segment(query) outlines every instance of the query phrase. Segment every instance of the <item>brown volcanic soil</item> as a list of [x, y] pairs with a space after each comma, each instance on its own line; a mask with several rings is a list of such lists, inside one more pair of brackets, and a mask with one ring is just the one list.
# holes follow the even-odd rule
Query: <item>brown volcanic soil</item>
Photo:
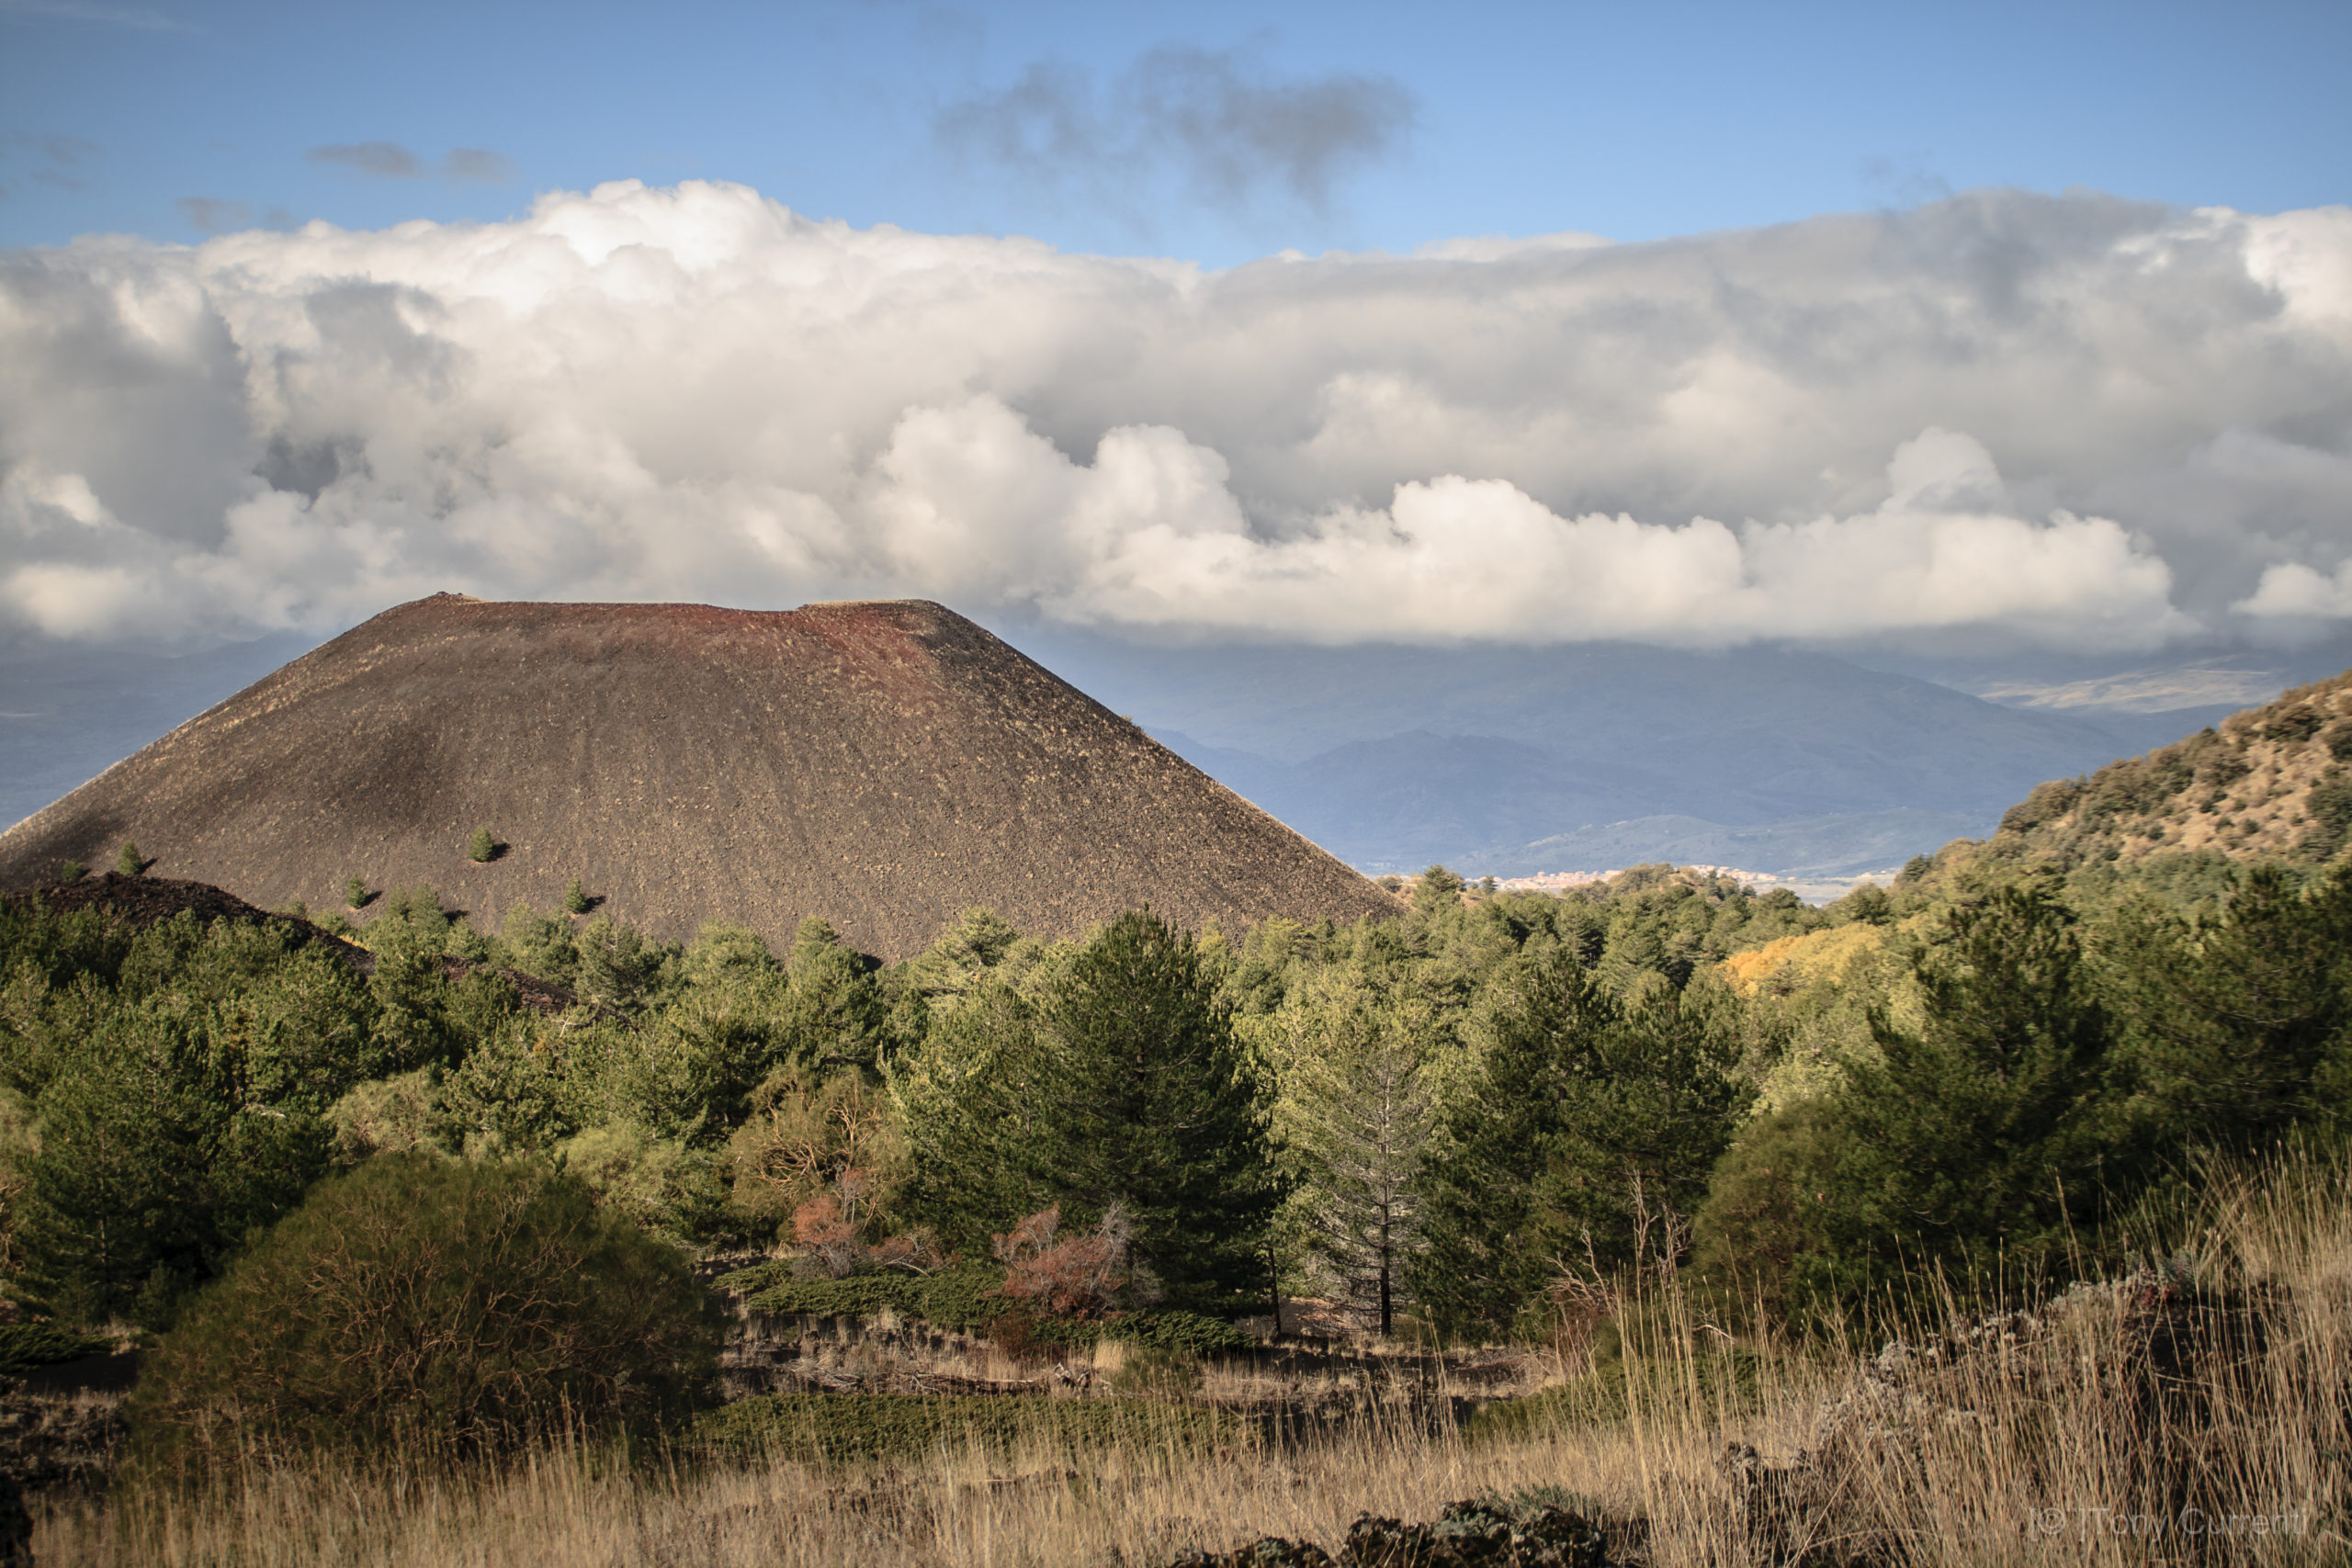
[[[972, 623], [926, 601], [841, 603], [770, 614], [683, 605], [503, 604], [444, 594], [395, 608], [279, 670], [0, 835], [0, 887], [49, 882], [66, 858], [103, 864], [133, 838], [158, 874], [214, 884], [264, 907], [339, 908], [345, 879], [357, 874], [374, 889], [424, 881], [487, 926], [519, 901], [554, 910], [573, 876], [617, 919], [665, 938], [688, 938], [707, 919], [738, 920], [781, 942], [806, 915], [823, 915], [858, 948], [893, 960], [921, 950], [965, 907], [986, 905], [1035, 936], [1073, 935], [1144, 902], [1181, 924], [1387, 914], [1399, 907], [1376, 886]], [[471, 863], [465, 846], [478, 826], [507, 846], [494, 862]]]

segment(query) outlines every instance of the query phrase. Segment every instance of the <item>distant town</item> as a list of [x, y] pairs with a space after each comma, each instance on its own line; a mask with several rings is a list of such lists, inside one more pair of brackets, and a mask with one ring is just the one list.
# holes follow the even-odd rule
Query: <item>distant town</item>
[[[1716, 875], [1766, 891], [1784, 887], [1809, 904], [1825, 904], [1843, 897], [1866, 882], [1886, 886], [1898, 874], [1898, 867], [1840, 877], [1786, 877], [1774, 874], [1712, 864], [1693, 864], [1680, 868], [1704, 876]], [[1532, 892], [1558, 896], [1572, 888], [1605, 884], [1630, 868], [1621, 867], [1601, 870], [1556, 872], [1506, 878], [1464, 876], [1473, 887], [1483, 887], [1491, 881], [1493, 892]], [[1408, 887], [1418, 877], [1396, 878], [1400, 886]]]

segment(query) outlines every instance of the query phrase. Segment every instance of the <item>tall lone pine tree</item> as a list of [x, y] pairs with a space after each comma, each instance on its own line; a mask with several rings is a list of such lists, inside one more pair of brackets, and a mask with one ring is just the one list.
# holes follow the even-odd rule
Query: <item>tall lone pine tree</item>
[[1354, 973], [1313, 1009], [1317, 1047], [1294, 1062], [1282, 1119], [1284, 1142], [1302, 1182], [1293, 1207], [1304, 1220], [1308, 1247], [1339, 1280], [1342, 1293], [1386, 1336], [1392, 1332], [1406, 1267], [1419, 1250], [1422, 1166], [1435, 1122], [1435, 1096], [1425, 1077], [1422, 1043], [1429, 1032], [1428, 1006]]
[[1256, 1287], [1264, 1277], [1256, 1246], [1282, 1194], [1270, 1159], [1265, 1107], [1193, 939], [1148, 911], [1129, 911], [1091, 941], [1052, 986], [1040, 1022], [1041, 1088], [1035, 1169], [1064, 1197], [1076, 1218], [1091, 1221], [1116, 1201], [1133, 1217], [1137, 1261], [1153, 1270], [1179, 1303], [1217, 1305]]
[[1259, 1246], [1283, 1190], [1271, 1159], [1265, 1105], [1193, 941], [1148, 911], [1131, 911], [1091, 938], [1053, 977], [1035, 1004], [998, 982], [984, 985], [939, 1022], [922, 1055], [894, 1077], [915, 1171], [907, 1193], [910, 1208], [939, 1225], [952, 1244], [972, 1248], [1031, 1213], [1059, 1202], [1065, 1224], [1090, 1226], [1118, 1204], [1133, 1226], [1129, 1267], [1158, 1280], [1178, 1304], [1227, 1307], [1267, 1286]]

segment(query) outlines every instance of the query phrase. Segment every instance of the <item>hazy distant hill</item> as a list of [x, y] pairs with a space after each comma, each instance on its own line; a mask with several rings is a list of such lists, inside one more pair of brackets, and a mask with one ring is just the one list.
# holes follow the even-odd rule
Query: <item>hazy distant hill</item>
[[71, 645], [0, 654], [0, 829], [29, 816], [141, 747], [312, 648], [316, 638], [287, 634], [177, 658], [124, 649], [94, 650]]
[[1825, 655], [1758, 647], [1709, 654], [1611, 643], [1542, 648], [1142, 648], [1111, 639], [1016, 627], [1009, 635], [1044, 662], [1147, 726], [1174, 750], [1351, 863], [1372, 871], [1417, 869], [1432, 861], [1505, 875], [1669, 860], [1825, 874], [1886, 867], [1958, 837], [1991, 833], [2002, 812], [2041, 780], [2085, 772], [2219, 720], [2229, 705], [2146, 713], [2009, 708], [1912, 676], [1871, 670]]
[[[518, 901], [551, 910], [575, 876], [619, 919], [663, 938], [686, 938], [712, 918], [750, 923], [780, 943], [806, 915], [824, 916], [861, 950], [895, 959], [920, 950], [965, 907], [983, 904], [1038, 937], [1072, 936], [1146, 902], [1186, 926], [1384, 913], [1396, 907], [1382, 890], [971, 622], [928, 602], [823, 604], [776, 614], [669, 604], [492, 604], [442, 594], [387, 612], [223, 702], [0, 836], [0, 886], [47, 881], [67, 857], [104, 865], [132, 837], [163, 875], [212, 884], [267, 908], [299, 898], [329, 908], [351, 875], [379, 888], [424, 881], [491, 924]], [[484, 863], [465, 852], [474, 829], [486, 827], [506, 850]]]

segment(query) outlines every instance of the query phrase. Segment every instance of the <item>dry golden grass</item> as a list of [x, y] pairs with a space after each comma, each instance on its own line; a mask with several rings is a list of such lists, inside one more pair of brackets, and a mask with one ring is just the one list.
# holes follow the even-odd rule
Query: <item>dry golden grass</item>
[[[1628, 1381], [1635, 1393], [1624, 1419], [1547, 1436], [1475, 1444], [1457, 1432], [1370, 1423], [1300, 1447], [1183, 1458], [1148, 1451], [940, 1453], [917, 1467], [816, 1467], [781, 1461], [619, 1466], [589, 1450], [555, 1446], [504, 1468], [255, 1471], [198, 1498], [121, 1490], [107, 1503], [52, 1503], [35, 1539], [43, 1567], [345, 1564], [368, 1568], [880, 1565], [1152, 1564], [1189, 1547], [1226, 1548], [1266, 1533], [1337, 1543], [1359, 1511], [1427, 1519], [1447, 1501], [1491, 1490], [1565, 1486], [1613, 1518], [1646, 1520], [1645, 1561], [1658, 1564], [1785, 1563], [1815, 1552], [1917, 1564], [2318, 1563], [2352, 1559], [2342, 1510], [2352, 1491], [2352, 1205], [2342, 1176], [2308, 1166], [2216, 1189], [2196, 1230], [2194, 1276], [2223, 1307], [2206, 1320], [2217, 1355], [2189, 1356], [2158, 1399], [2126, 1348], [2148, 1319], [2126, 1292], [2090, 1292], [2017, 1336], [1891, 1380], [1860, 1378], [1861, 1356], [1767, 1357], [1754, 1398], [1736, 1408], [1677, 1296], [1645, 1316], [1664, 1349]], [[1721, 1461], [1728, 1443], [1752, 1444], [1776, 1478], [1752, 1492]]]

